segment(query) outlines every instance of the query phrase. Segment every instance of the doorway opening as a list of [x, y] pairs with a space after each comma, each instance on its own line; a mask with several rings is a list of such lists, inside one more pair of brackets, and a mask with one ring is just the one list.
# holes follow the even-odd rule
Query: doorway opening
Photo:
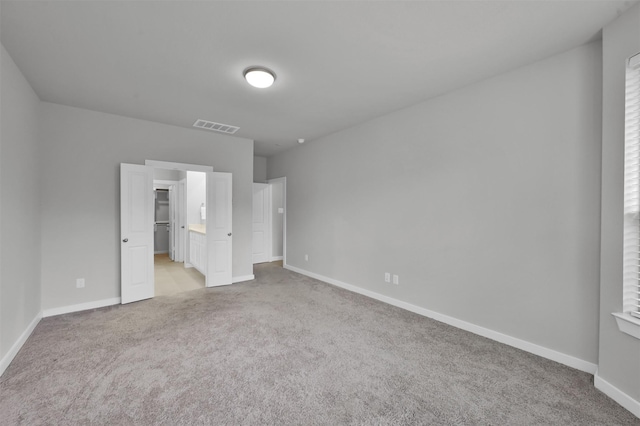
[[[205, 287], [206, 281], [202, 261], [194, 265], [188, 261], [188, 230], [196, 229], [206, 236], [206, 173], [189, 171], [154, 168], [154, 176], [153, 185], [155, 198], [154, 221], [154, 296], [168, 296]], [[206, 253], [206, 239], [198, 236], [200, 245], [204, 245]]]
[[265, 183], [253, 183], [253, 232], [252, 241], [253, 249], [252, 256], [254, 265], [268, 263], [275, 266], [282, 267], [286, 264], [285, 253], [286, 235], [286, 177], [269, 180]]
[[[187, 216], [187, 208], [181, 216], [178, 209], [174, 221], [173, 232], [169, 229], [170, 248], [167, 248], [167, 256], [173, 256], [173, 260], [184, 262], [184, 266], [192, 266], [199, 270], [205, 278], [205, 287], [212, 287], [232, 284], [232, 173], [222, 172], [213, 172], [213, 167], [146, 160], [144, 165], [121, 163], [120, 168], [121, 299], [121, 303], [124, 304], [154, 297], [155, 293], [154, 266], [155, 244], [154, 239], [155, 225], [154, 168], [187, 173], [194, 172], [203, 172], [206, 184], [204, 202], [200, 200], [196, 215], [202, 220], [193, 222]], [[169, 189], [169, 199], [177, 199], [176, 205], [187, 205], [186, 195], [190, 192], [185, 188], [189, 180], [179, 178], [177, 187], [174, 180], [168, 183], [169, 187], [155, 189]], [[171, 185], [179, 194], [171, 197]]]

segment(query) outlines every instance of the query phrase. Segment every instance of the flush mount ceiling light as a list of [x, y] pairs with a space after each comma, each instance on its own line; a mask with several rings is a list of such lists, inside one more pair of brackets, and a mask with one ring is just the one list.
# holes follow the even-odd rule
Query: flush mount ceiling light
[[276, 77], [274, 72], [264, 67], [253, 66], [248, 68], [244, 70], [243, 74], [247, 82], [251, 85], [257, 88], [267, 88], [271, 86], [274, 82]]

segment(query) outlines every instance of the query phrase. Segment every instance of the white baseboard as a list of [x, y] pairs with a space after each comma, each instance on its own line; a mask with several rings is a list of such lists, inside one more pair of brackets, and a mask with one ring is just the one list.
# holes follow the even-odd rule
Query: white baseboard
[[20, 336], [5, 355], [0, 361], [0, 376], [2, 375], [10, 364], [29, 337], [39, 322], [42, 318], [42, 312], [39, 312], [29, 325]]
[[520, 339], [458, 319], [436, 312], [365, 289], [330, 278], [289, 265], [284, 264], [284, 268], [348, 290], [389, 304], [470, 332], [557, 362], [587, 373], [594, 374], [597, 369], [597, 365], [593, 363]]
[[236, 283], [241, 282], [253, 280], [255, 279], [255, 275], [251, 274], [251, 275], [240, 276], [234, 277], [232, 279], [232, 283]]
[[277, 261], [283, 260], [283, 256], [272, 256], [270, 261], [272, 262]]
[[121, 297], [116, 297], [118, 298], [113, 298], [101, 300], [79, 304], [48, 309], [44, 310], [42, 314], [44, 318], [63, 314], [76, 312], [104, 307], [119, 304], [121, 303]]
[[636, 416], [640, 418], [640, 401], [638, 401], [600, 377], [597, 371], [594, 375], [594, 383], [595, 387], [629, 411]]
[[[47, 309], [42, 312], [42, 317], [49, 317], [63, 314], [70, 313], [116, 305], [121, 303], [121, 297], [101, 300], [79, 304], [55, 308]], [[232, 283], [247, 281], [255, 279], [255, 275], [247, 275], [243, 276], [233, 277]]]

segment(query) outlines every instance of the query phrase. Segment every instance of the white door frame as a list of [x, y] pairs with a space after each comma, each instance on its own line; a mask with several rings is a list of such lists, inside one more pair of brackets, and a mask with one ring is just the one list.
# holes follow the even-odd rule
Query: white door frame
[[287, 180], [286, 176], [284, 177], [275, 178], [267, 180], [267, 183], [271, 184], [276, 183], [282, 183], [283, 189], [283, 206], [284, 210], [283, 217], [283, 234], [282, 238], [283, 244], [283, 266], [287, 266]]

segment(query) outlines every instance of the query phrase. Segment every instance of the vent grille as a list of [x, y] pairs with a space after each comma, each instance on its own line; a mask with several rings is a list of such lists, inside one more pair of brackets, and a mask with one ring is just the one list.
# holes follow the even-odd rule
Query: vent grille
[[193, 124], [194, 127], [228, 134], [233, 134], [239, 130], [239, 127], [223, 124], [205, 120], [199, 119]]

